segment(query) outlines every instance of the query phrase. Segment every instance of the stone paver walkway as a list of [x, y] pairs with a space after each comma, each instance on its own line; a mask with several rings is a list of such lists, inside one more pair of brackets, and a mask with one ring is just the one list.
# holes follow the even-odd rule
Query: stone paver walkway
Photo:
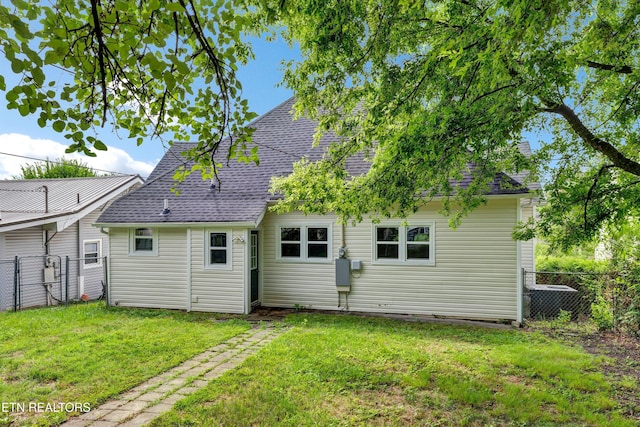
[[236, 367], [248, 357], [273, 340], [286, 330], [284, 327], [275, 327], [270, 324], [255, 327], [247, 332], [236, 336], [206, 351], [158, 376], [154, 377], [98, 407], [65, 422], [61, 426], [70, 427], [137, 427], [142, 426], [171, 409], [177, 401], [207, 385], [209, 380], [219, 377], [225, 372]]

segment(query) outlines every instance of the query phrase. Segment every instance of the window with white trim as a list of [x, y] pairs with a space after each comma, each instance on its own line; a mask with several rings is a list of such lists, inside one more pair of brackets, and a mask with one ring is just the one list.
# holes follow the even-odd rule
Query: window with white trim
[[227, 268], [231, 266], [231, 251], [232, 243], [231, 232], [227, 231], [213, 230], [206, 231], [206, 246], [205, 263], [207, 267], [218, 268]]
[[101, 254], [102, 246], [102, 239], [95, 239], [93, 240], [83, 240], [83, 255], [85, 269], [86, 268], [94, 267], [102, 265], [102, 258]]
[[278, 259], [295, 261], [318, 262], [325, 262], [331, 260], [331, 226], [328, 224], [311, 224], [307, 225], [297, 224], [288, 224], [276, 226], [277, 248], [277, 255]]
[[146, 255], [150, 256], [157, 255], [158, 245], [157, 229], [145, 227], [143, 228], [133, 228], [130, 232], [130, 254], [135, 255]]
[[388, 226], [387, 224], [374, 226], [374, 262], [379, 263], [408, 263], [430, 265], [435, 265], [434, 254], [434, 223], [422, 223], [418, 225], [404, 226], [393, 224]]

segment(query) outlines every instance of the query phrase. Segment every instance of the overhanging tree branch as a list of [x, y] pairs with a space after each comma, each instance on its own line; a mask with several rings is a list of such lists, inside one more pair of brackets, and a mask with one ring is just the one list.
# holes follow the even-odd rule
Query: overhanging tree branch
[[588, 191], [584, 204], [583, 223], [585, 231], [586, 233], [588, 230], [588, 205], [591, 200], [594, 191], [598, 183], [600, 178], [605, 171], [606, 170], [615, 167], [613, 164], [602, 165], [595, 177], [594, 181]]
[[107, 49], [104, 43], [101, 22], [98, 10], [98, 0], [91, 0], [91, 10], [95, 33], [98, 45], [98, 58], [100, 77], [100, 82], [102, 93], [103, 114], [102, 115], [102, 125], [104, 126], [107, 120], [107, 112], [108, 104], [107, 93], [106, 72], [105, 57], [107, 54]]
[[568, 122], [571, 127], [581, 139], [594, 149], [604, 155], [617, 167], [636, 176], [640, 176], [640, 163], [628, 158], [619, 151], [611, 144], [594, 135], [584, 124], [573, 110], [564, 103], [558, 104], [554, 104], [548, 101], [545, 101], [548, 107], [547, 111], [560, 115]]
[[633, 70], [630, 66], [626, 65], [614, 65], [598, 63], [593, 61], [587, 60], [586, 63], [590, 68], [594, 68], [603, 70], [612, 71], [623, 74], [632, 74]]

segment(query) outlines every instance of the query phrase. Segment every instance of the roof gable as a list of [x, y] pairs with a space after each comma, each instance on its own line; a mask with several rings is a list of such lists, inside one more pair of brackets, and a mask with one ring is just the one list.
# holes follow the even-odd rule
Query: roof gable
[[[257, 225], [264, 214], [268, 202], [274, 198], [269, 191], [271, 177], [287, 175], [292, 172], [294, 162], [305, 157], [312, 161], [321, 159], [325, 147], [339, 140], [334, 134], [328, 133], [323, 136], [319, 147], [313, 149], [313, 138], [316, 131], [316, 122], [303, 118], [292, 120], [292, 110], [294, 99], [290, 98], [250, 124], [255, 130], [251, 141], [258, 147], [259, 165], [240, 163], [235, 160], [230, 161], [219, 170], [220, 186], [212, 189], [211, 182], [203, 181], [199, 173], [192, 173], [177, 187], [181, 193], [177, 196], [172, 190], [176, 184], [173, 178], [175, 171], [182, 166], [189, 168], [193, 163], [186, 162], [181, 153], [195, 146], [195, 143], [174, 143], [160, 161], [143, 186], [132, 193], [114, 202], [98, 219], [99, 224], [216, 223], [243, 223]], [[505, 174], [498, 174], [490, 190], [490, 194], [510, 194], [526, 192], [526, 189], [512, 189], [518, 183]], [[370, 163], [350, 161], [349, 170], [353, 175], [367, 172]], [[165, 198], [168, 202], [169, 215], [161, 215]], [[455, 184], [464, 186], [469, 183], [463, 180]]]

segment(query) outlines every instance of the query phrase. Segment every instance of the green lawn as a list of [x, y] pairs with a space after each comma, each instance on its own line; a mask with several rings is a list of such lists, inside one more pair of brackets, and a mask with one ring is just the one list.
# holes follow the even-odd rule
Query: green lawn
[[[213, 322], [215, 315], [167, 311], [109, 308], [95, 304], [0, 313], [0, 403], [26, 403], [87, 402], [93, 407], [116, 395], [249, 328], [248, 323], [241, 321]], [[0, 425], [50, 425], [66, 418], [67, 414], [50, 412], [39, 415], [35, 413], [15, 414], [0, 411]]]
[[[532, 426], [636, 426], [636, 421], [622, 418], [612, 397], [612, 385], [601, 371], [602, 360], [536, 333], [513, 330], [501, 330], [403, 322], [360, 317], [301, 314], [288, 318], [293, 328], [236, 369], [211, 382], [208, 386], [177, 403], [172, 410], [153, 422], [153, 426], [248, 425], [337, 425]], [[636, 382], [628, 385], [637, 389]]]

